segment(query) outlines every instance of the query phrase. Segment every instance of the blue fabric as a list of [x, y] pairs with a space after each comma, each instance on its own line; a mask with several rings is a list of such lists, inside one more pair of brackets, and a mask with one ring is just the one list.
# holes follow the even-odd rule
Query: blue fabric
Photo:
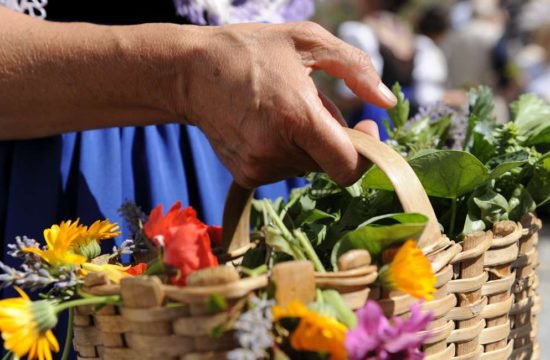
[[[225, 196], [232, 178], [230, 174], [217, 158], [206, 138], [198, 128], [170, 124], [159, 126], [116, 128], [72, 133], [37, 140], [0, 142], [0, 232], [3, 236], [2, 253], [6, 261], [6, 246], [17, 235], [27, 235], [43, 242], [42, 230], [62, 220], [80, 218], [81, 222], [88, 225], [98, 219], [108, 218], [112, 221], [123, 223], [117, 211], [123, 200], [134, 200], [147, 212], [158, 204], [169, 206], [180, 199], [184, 205], [193, 205], [203, 220], [210, 224], [221, 224]], [[304, 179], [294, 179], [258, 188], [257, 197], [286, 197], [291, 187], [304, 185]], [[123, 235], [117, 239], [118, 243], [128, 235], [128, 230], [123, 225]]]

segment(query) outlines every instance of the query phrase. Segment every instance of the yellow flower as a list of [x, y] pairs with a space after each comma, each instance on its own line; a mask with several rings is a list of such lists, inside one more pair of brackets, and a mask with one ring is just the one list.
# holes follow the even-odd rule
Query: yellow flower
[[83, 227], [83, 231], [81, 237], [76, 242], [74, 246], [75, 251], [89, 260], [93, 259], [101, 255], [101, 248], [99, 244], [99, 241], [111, 238], [120, 235], [119, 229], [119, 225], [115, 223], [114, 224], [110, 223], [108, 219], [104, 220], [98, 220], [88, 227]]
[[107, 219], [105, 220], [101, 220], [95, 221], [92, 225], [85, 229], [81, 239], [78, 242], [79, 245], [92, 241], [97, 240], [95, 241], [103, 240], [115, 237], [121, 234], [119, 233], [120, 226], [116, 223], [112, 223]]
[[283, 318], [300, 318], [298, 326], [292, 333], [290, 339], [292, 348], [298, 350], [321, 352], [330, 354], [330, 359], [335, 360], [346, 359], [346, 352], [344, 344], [347, 328], [342, 324], [332, 318], [321, 315], [309, 309], [298, 301], [293, 301], [285, 308], [278, 306], [274, 306], [272, 310], [275, 322]]
[[101, 265], [87, 262], [80, 265], [84, 271], [84, 276], [88, 272], [101, 272], [105, 273], [108, 279], [115, 284], [119, 284], [122, 278], [132, 276], [126, 272], [130, 267], [124, 267], [119, 265], [111, 264], [105, 264]]
[[412, 240], [408, 240], [397, 252], [391, 263], [380, 271], [380, 278], [383, 285], [392, 289], [400, 290], [417, 298], [433, 299], [433, 294], [436, 290], [434, 287], [436, 283], [436, 278], [432, 270], [431, 263], [418, 247], [416, 246], [416, 242]]
[[27, 355], [29, 360], [37, 359], [42, 360], [52, 360], [52, 351], [59, 352], [59, 345], [51, 329], [56, 326], [57, 320], [55, 311], [52, 303], [46, 300], [32, 302], [24, 292], [18, 288], [15, 288], [22, 297], [0, 300], [0, 329], [4, 343], [4, 348], [12, 352], [20, 358]]
[[46, 243], [46, 250], [35, 248], [24, 248], [23, 251], [33, 253], [41, 257], [53, 267], [59, 267], [67, 265], [78, 265], [86, 261], [86, 258], [73, 252], [75, 244], [81, 237], [85, 229], [86, 228], [79, 224], [78, 220], [74, 222], [69, 221], [63, 222], [59, 225], [53, 225], [51, 228], [44, 230], [44, 236]]

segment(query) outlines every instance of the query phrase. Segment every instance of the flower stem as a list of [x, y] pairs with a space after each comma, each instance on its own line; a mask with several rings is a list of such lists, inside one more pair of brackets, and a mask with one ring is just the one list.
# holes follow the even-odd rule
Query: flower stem
[[451, 216], [449, 230], [449, 236], [453, 236], [454, 235], [454, 231], [456, 219], [457, 211], [457, 199], [455, 198], [452, 199], [451, 208]]
[[316, 271], [321, 272], [327, 272], [311, 244], [311, 243], [305, 234], [300, 230], [294, 230], [294, 234], [302, 246], [308, 259], [312, 262]]
[[7, 351], [5, 355], [2, 358], [2, 360], [8, 360], [12, 354], [12, 352], [11, 351]]
[[265, 209], [266, 209], [269, 216], [272, 220], [276, 228], [280, 231], [281, 235], [288, 243], [290, 248], [294, 255], [294, 259], [297, 260], [306, 259], [306, 257], [301, 248], [299, 248], [298, 244], [282, 220], [276, 212], [269, 200], [264, 200]]
[[74, 311], [73, 307], [68, 310], [68, 316], [67, 331], [65, 339], [65, 343], [62, 355], [61, 360], [68, 360], [71, 347], [72, 343], [73, 329]]
[[90, 305], [109, 304], [113, 304], [119, 302], [119, 296], [95, 296], [93, 297], [73, 300], [56, 305], [55, 309], [57, 313], [61, 312], [68, 309], [79, 306]]

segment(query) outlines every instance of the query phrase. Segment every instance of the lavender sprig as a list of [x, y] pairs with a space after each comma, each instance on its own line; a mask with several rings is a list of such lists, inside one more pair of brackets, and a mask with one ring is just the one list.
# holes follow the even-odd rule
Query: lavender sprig
[[117, 249], [117, 246], [113, 246], [112, 253], [110, 257], [111, 258], [116, 258], [121, 256], [122, 255], [132, 255], [136, 247], [134, 240], [130, 239], [128, 239], [123, 241], [121, 245]]
[[36, 258], [37, 256], [31, 253], [25, 251], [22, 249], [29, 248], [39, 248], [42, 246], [37, 241], [26, 236], [21, 237], [16, 235], [15, 242], [7, 245], [8, 249], [7, 254], [12, 257], [18, 259], [27, 260], [30, 258]]
[[275, 304], [274, 300], [268, 300], [254, 296], [250, 299], [249, 310], [243, 313], [234, 324], [235, 335], [241, 347], [228, 353], [227, 359], [232, 360], [242, 359], [251, 360], [264, 359], [269, 357], [269, 349], [273, 346], [272, 329], [272, 314], [271, 307]]

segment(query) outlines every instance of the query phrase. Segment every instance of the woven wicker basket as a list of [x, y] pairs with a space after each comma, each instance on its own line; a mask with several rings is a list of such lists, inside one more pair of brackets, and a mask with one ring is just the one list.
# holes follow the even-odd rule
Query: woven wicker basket
[[[433, 209], [425, 192], [413, 171], [404, 159], [389, 147], [360, 133], [349, 129], [350, 137], [359, 152], [382, 169], [394, 186], [404, 211], [424, 213], [430, 220], [419, 244], [430, 258], [437, 280], [435, 299], [423, 304], [424, 310], [433, 312], [434, 319], [427, 330], [432, 334], [422, 347], [428, 360], [451, 359], [461, 360], [472, 359], [540, 359], [536, 337], [536, 315], [540, 303], [537, 293], [538, 280], [535, 270], [538, 264], [536, 246], [541, 223], [533, 214], [525, 216], [520, 223], [506, 221], [495, 224], [491, 231], [472, 233], [458, 244], [441, 234]], [[97, 286], [88, 290], [98, 294], [121, 293], [124, 305], [119, 308], [109, 306], [95, 312], [88, 308], [78, 309], [75, 318], [74, 344], [80, 359], [220, 359], [235, 345], [229, 333], [223, 339], [213, 339], [207, 335], [211, 328], [223, 321], [224, 314], [207, 314], [205, 304], [210, 294], [218, 293], [231, 301], [246, 296], [249, 292], [266, 286], [269, 279], [262, 277], [242, 280], [231, 284], [193, 287], [178, 289], [146, 279], [135, 278], [123, 282], [121, 287]], [[400, 292], [387, 292], [373, 286], [377, 276], [376, 267], [366, 264], [356, 268], [330, 274], [315, 274], [316, 287], [337, 289], [351, 309], [361, 308], [368, 298], [377, 300], [387, 316], [409, 316], [409, 307], [416, 299]], [[249, 247], [249, 219], [251, 192], [233, 184], [228, 195], [224, 216], [224, 249], [228, 254]], [[165, 299], [182, 304], [180, 307], [163, 307]]]

